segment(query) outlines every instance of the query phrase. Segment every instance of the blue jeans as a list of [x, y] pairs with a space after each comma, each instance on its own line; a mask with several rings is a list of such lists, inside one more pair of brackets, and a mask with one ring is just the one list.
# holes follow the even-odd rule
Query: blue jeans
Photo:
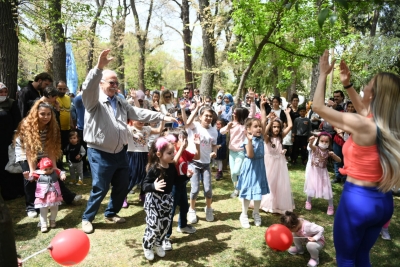
[[186, 184], [188, 182], [181, 182], [175, 185], [174, 185], [172, 189], [172, 193], [174, 201], [173, 202], [173, 206], [171, 212], [171, 220], [168, 231], [166, 237], [167, 238], [171, 237], [172, 232], [173, 216], [174, 218], [176, 207], [178, 206], [180, 207], [178, 221], [178, 225], [181, 229], [187, 226], [187, 213], [189, 209], [188, 199], [187, 195]]
[[333, 164], [334, 166], [334, 171], [336, 179], [344, 181], [342, 180], [346, 179], [346, 176], [344, 176], [339, 172], [339, 168], [343, 168], [343, 160], [342, 147], [337, 144], [334, 141], [333, 143], [333, 151], [337, 156], [341, 158], [341, 162], [336, 162], [335, 160]]
[[126, 152], [126, 148], [115, 154], [108, 153], [94, 148], [88, 148], [88, 157], [92, 175], [92, 188], [86, 209], [83, 214], [82, 219], [84, 221], [93, 221], [102, 201], [108, 192], [110, 184], [112, 185], [112, 189], [109, 203], [104, 213], [105, 217], [113, 217], [119, 212], [122, 207], [123, 202], [128, 192], [129, 176], [129, 169]]
[[344, 186], [338, 207], [335, 215], [333, 228], [334, 246], [335, 244], [337, 264], [340, 267], [371, 267], [369, 256], [370, 251], [375, 243], [384, 224], [388, 222], [394, 212], [392, 192], [384, 193], [380, 192], [376, 187], [363, 187], [347, 182]]

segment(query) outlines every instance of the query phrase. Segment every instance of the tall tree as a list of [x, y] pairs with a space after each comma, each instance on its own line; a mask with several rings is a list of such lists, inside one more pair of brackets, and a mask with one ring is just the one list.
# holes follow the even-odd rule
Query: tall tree
[[145, 76], [146, 54], [154, 51], [154, 49], [163, 44], [162, 36], [161, 34], [159, 42], [155, 44], [152, 48], [148, 48], [148, 36], [150, 23], [153, 11], [154, 0], [149, 0], [149, 7], [146, 21], [144, 29], [141, 28], [139, 18], [138, 12], [136, 4], [137, 0], [130, 0], [134, 19], [135, 29], [135, 33], [139, 48], [139, 55], [138, 78], [138, 89], [145, 91], [145, 81], [144, 83]]
[[96, 6], [97, 6], [97, 10], [94, 16], [89, 29], [89, 45], [87, 57], [86, 67], [86, 71], [89, 72], [93, 67], [93, 62], [94, 42], [97, 24], [105, 4], [106, 0], [95, 0]]
[[53, 62], [53, 78], [56, 83], [59, 79], [60, 80], [66, 81], [66, 51], [65, 42], [64, 27], [63, 29], [61, 18], [62, 0], [48, 0], [49, 8], [49, 16], [51, 35], [53, 46], [52, 58]]
[[17, 88], [18, 60], [18, 45], [19, 41], [18, 36], [18, 16], [17, 9], [18, 1], [0, 1], [0, 23], [1, 27], [0, 34], [0, 82], [3, 82], [8, 87], [9, 91], [9, 96], [15, 99]]
[[177, 32], [181, 36], [183, 43], [184, 63], [185, 75], [185, 82], [187, 87], [192, 90], [196, 87], [193, 70], [191, 43], [192, 43], [192, 39], [193, 29], [190, 28], [190, 9], [189, 0], [182, 0], [180, 4], [177, 0], [173, 0], [180, 9], [180, 17], [182, 21], [183, 27], [181, 32], [174, 27], [170, 25], [165, 23], [166, 27], [170, 28]]
[[[212, 95], [213, 85], [214, 87], [215, 63], [215, 49], [214, 28], [213, 17], [211, 12], [210, 1], [208, 0], [199, 0], [199, 16], [201, 24], [202, 30], [202, 42], [203, 46], [202, 67], [202, 77], [201, 81], [200, 90], [201, 94], [206, 95]], [[216, 4], [218, 6], [218, 0]]]
[[129, 7], [126, 0], [118, 0], [118, 5], [115, 16], [114, 16], [112, 8], [110, 6], [111, 30], [111, 34], [110, 38], [111, 44], [113, 48], [113, 53], [114, 59], [110, 66], [117, 72], [120, 84], [119, 88], [123, 93], [125, 90], [125, 69], [124, 46], [124, 41], [126, 22], [126, 18], [129, 13]]

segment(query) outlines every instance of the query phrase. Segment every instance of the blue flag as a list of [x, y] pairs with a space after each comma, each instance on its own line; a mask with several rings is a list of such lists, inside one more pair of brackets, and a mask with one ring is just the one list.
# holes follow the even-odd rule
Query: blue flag
[[66, 77], [66, 82], [70, 92], [76, 94], [76, 91], [78, 87], [78, 78], [75, 61], [72, 49], [72, 47], [71, 43], [66, 43]]

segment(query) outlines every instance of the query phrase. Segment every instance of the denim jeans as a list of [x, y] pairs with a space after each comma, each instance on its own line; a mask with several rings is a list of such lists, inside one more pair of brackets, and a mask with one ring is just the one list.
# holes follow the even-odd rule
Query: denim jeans
[[335, 160], [333, 164], [334, 166], [334, 171], [336, 179], [341, 180], [346, 179], [346, 176], [344, 176], [339, 172], [339, 168], [343, 168], [343, 160], [342, 147], [337, 144], [334, 141], [333, 143], [333, 151], [337, 156], [341, 158], [341, 162], [336, 162]]
[[178, 206], [180, 207], [179, 211], [178, 224], [179, 228], [183, 228], [187, 226], [187, 213], [189, 209], [189, 208], [186, 185], [187, 182], [181, 182], [175, 185], [174, 185], [172, 189], [172, 193], [174, 201], [173, 202], [173, 206], [171, 212], [171, 220], [168, 231], [166, 237], [168, 238], [171, 236], [172, 232], [173, 216], [174, 218], [176, 207]]
[[109, 203], [104, 213], [105, 217], [113, 217], [119, 212], [122, 207], [123, 202], [128, 192], [129, 179], [128, 174], [129, 170], [125, 147], [123, 150], [115, 154], [108, 153], [94, 148], [88, 148], [88, 157], [92, 175], [92, 188], [86, 209], [83, 214], [82, 219], [84, 221], [93, 221], [102, 201], [108, 192], [110, 184], [112, 185], [112, 189]]

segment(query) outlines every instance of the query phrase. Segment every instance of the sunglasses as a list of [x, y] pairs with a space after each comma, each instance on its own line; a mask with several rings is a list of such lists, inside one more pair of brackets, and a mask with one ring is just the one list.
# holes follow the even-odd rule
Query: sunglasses
[[183, 94], [189, 94], [189, 92], [183, 92]]
[[171, 98], [171, 95], [166, 96], [168, 95], [164, 96], [164, 98], [169, 99]]
[[105, 82], [109, 83], [112, 87], [117, 86], [119, 86], [119, 82], [112, 81], [108, 81], [102, 80]]

